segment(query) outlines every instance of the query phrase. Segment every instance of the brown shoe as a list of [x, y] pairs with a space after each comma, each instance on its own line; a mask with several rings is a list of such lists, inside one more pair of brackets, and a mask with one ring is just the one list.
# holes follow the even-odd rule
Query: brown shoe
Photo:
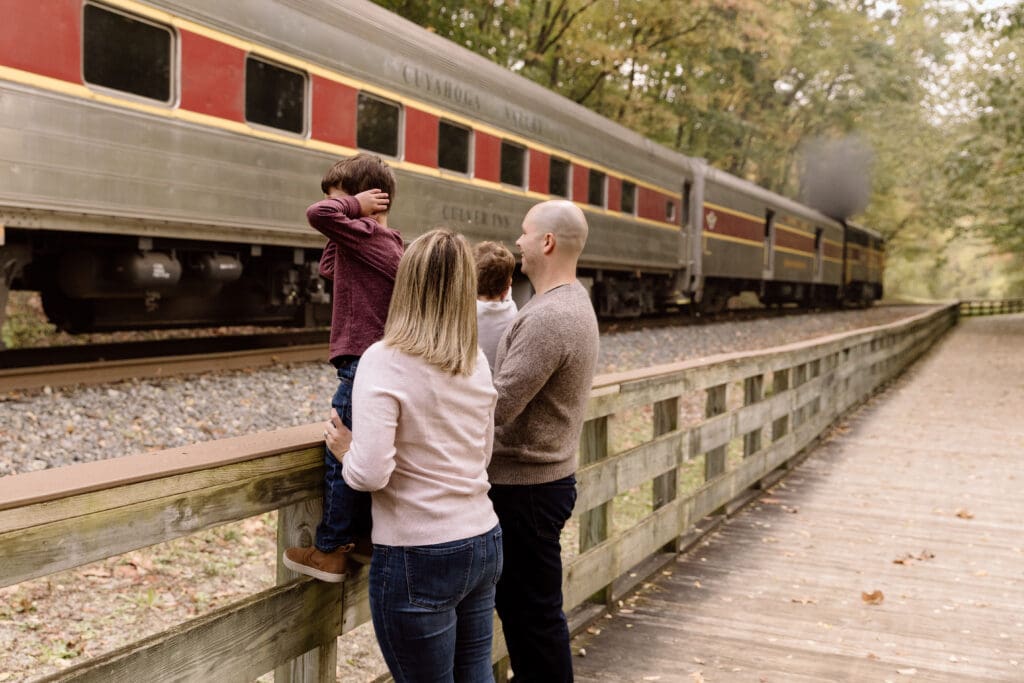
[[354, 543], [341, 546], [330, 553], [321, 552], [315, 546], [287, 548], [283, 556], [283, 562], [286, 567], [295, 572], [313, 577], [322, 581], [336, 583], [343, 581], [346, 577], [347, 567], [350, 552], [355, 547]]

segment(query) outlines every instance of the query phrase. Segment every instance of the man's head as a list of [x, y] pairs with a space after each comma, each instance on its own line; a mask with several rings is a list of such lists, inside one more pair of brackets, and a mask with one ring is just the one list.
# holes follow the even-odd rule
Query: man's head
[[536, 205], [529, 210], [523, 220], [522, 233], [516, 243], [521, 251], [522, 272], [527, 275], [538, 292], [545, 291], [553, 285], [575, 278], [576, 265], [585, 245], [588, 234], [588, 228], [585, 216], [580, 208], [568, 200], [550, 200]]
[[394, 206], [396, 181], [393, 172], [379, 156], [361, 153], [337, 162], [322, 176], [321, 189], [325, 195], [331, 195], [332, 191], [339, 190], [345, 194], [352, 196], [371, 189], [379, 189], [389, 195], [390, 207]]
[[500, 300], [510, 287], [515, 264], [515, 259], [511, 251], [502, 244], [491, 241], [485, 241], [477, 244], [474, 248], [474, 258], [476, 263], [477, 283], [477, 296], [489, 300]]

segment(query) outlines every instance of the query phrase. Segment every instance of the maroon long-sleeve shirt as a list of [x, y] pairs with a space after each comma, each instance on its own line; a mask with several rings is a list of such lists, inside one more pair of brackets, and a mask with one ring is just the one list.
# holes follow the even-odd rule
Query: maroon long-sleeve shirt
[[333, 306], [329, 356], [331, 360], [345, 355], [360, 356], [369, 346], [382, 338], [398, 265], [404, 251], [404, 244], [400, 233], [379, 223], [373, 218], [360, 216], [359, 203], [353, 196], [329, 198], [311, 205], [307, 210], [308, 223], [328, 239], [320, 264], [320, 274], [333, 280], [332, 293]]

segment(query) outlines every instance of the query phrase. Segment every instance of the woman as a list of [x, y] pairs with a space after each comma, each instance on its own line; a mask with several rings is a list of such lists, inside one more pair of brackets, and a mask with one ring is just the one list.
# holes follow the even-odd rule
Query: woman
[[373, 551], [369, 578], [372, 621], [387, 664], [395, 681], [492, 681], [491, 648], [495, 587], [502, 569], [501, 531], [488, 494], [486, 469], [491, 453], [496, 396], [486, 358], [477, 346], [475, 263], [466, 239], [440, 228], [422, 236], [409, 246], [399, 265], [383, 339], [364, 353], [354, 384], [352, 433], [334, 415], [327, 427], [327, 442], [333, 453], [343, 453], [343, 476], [352, 489], [372, 491]]

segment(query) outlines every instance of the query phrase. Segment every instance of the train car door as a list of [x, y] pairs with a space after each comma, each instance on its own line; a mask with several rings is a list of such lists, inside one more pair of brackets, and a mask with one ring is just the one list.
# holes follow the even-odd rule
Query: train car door
[[691, 179], [686, 179], [683, 184], [681, 195], [681, 236], [679, 244], [678, 265], [687, 281], [692, 267], [692, 257], [690, 252], [692, 219], [691, 212], [691, 196], [693, 185]]
[[703, 287], [703, 248], [702, 244], [703, 216], [704, 176], [702, 172], [695, 172], [693, 178], [684, 180], [682, 191], [683, 221], [680, 244], [680, 266], [684, 276], [684, 293], [693, 300], [699, 300]]
[[763, 257], [762, 279], [766, 281], [774, 280], [775, 249], [775, 211], [769, 208], [765, 211]]
[[819, 283], [823, 281], [824, 247], [824, 229], [821, 227], [815, 227], [814, 256], [814, 260], [813, 283]]

